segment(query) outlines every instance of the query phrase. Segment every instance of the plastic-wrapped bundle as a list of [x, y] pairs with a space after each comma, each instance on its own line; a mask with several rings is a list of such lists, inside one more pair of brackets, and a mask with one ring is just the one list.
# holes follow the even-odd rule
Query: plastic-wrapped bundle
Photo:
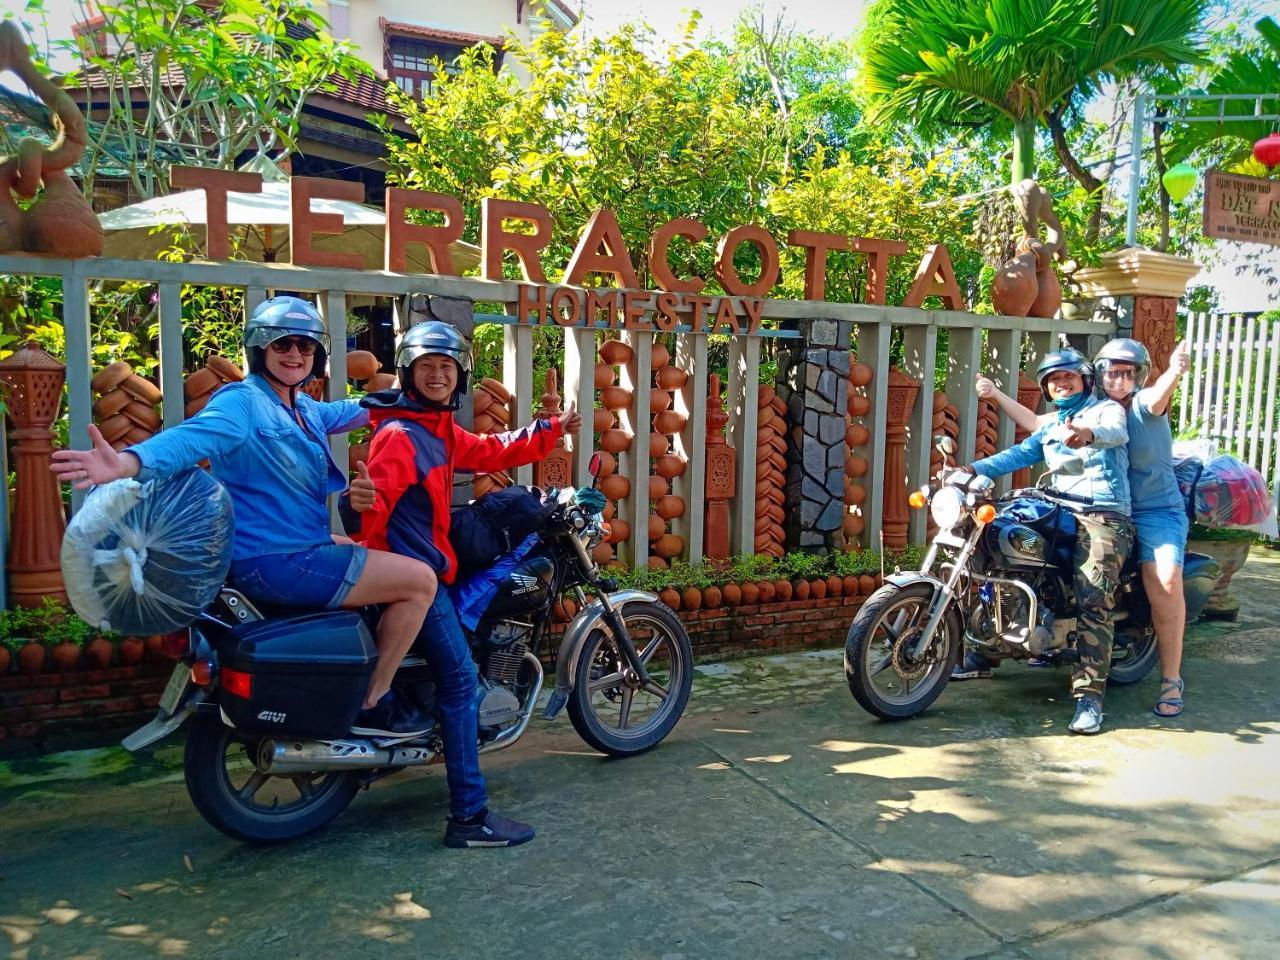
[[207, 472], [192, 468], [166, 479], [144, 482], [124, 478], [93, 489], [67, 527], [61, 550], [61, 566], [68, 596], [75, 610], [86, 622], [104, 630], [144, 635], [168, 632], [189, 625], [214, 598], [224, 582], [230, 565], [233, 522], [231, 502], [226, 490]]
[[1192, 521], [1211, 528], [1238, 527], [1254, 527], [1267, 523], [1271, 514], [1271, 497], [1264, 479], [1258, 471], [1232, 456], [1220, 455], [1203, 462], [1194, 456], [1174, 460], [1174, 469]]

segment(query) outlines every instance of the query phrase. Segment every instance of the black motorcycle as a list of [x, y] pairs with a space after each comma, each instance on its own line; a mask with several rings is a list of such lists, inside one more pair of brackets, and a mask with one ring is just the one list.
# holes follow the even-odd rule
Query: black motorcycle
[[[918, 716], [940, 695], [967, 645], [994, 659], [1042, 657], [1057, 665], [1078, 662], [1077, 608], [1072, 585], [1077, 518], [1070, 504], [1081, 505], [1081, 500], [1037, 486], [996, 496], [992, 479], [946, 468], [933, 484], [912, 495], [914, 507], [929, 506], [937, 530], [919, 571], [894, 574], [861, 606], [849, 630], [845, 650], [845, 674], [852, 695], [864, 709], [885, 720]], [[1114, 616], [1115, 634], [1109, 684], [1128, 685], [1144, 679], [1158, 659], [1150, 607], [1133, 549], [1124, 568]], [[1198, 617], [1222, 572], [1214, 559], [1190, 552], [1184, 555], [1183, 579], [1188, 621]], [[938, 438], [944, 459], [955, 450], [949, 438]]]
[[[413, 740], [353, 736], [349, 730], [361, 705], [377, 654], [371, 633], [378, 611], [306, 611], [257, 607], [236, 591], [225, 587], [191, 629], [188, 657], [175, 667], [154, 719], [122, 742], [131, 751], [151, 745], [193, 718], [185, 750], [184, 773], [189, 795], [202, 817], [225, 834], [250, 843], [289, 841], [321, 828], [346, 808], [361, 787], [408, 766], [421, 766], [444, 759], [439, 726]], [[576, 596], [580, 610], [567, 626], [556, 653], [556, 686], [542, 715], [553, 720], [566, 705], [573, 727], [592, 748], [613, 756], [635, 755], [660, 743], [678, 723], [690, 696], [693, 662], [690, 640], [679, 619], [650, 592], [617, 589], [617, 583], [602, 577], [589, 552], [605, 535], [600, 514], [589, 514], [566, 488], [531, 548], [506, 575], [468, 640], [480, 674], [480, 752], [503, 750], [527, 730], [544, 681], [538, 653], [546, 639], [556, 601], [567, 591]], [[399, 668], [393, 686], [431, 716], [434, 693], [430, 666], [415, 648]], [[596, 594], [589, 604], [583, 589]]]

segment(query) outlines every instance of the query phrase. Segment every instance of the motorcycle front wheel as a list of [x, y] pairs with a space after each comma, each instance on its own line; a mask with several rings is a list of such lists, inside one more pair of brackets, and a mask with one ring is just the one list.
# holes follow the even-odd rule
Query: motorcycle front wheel
[[1124, 686], [1136, 683], [1144, 679], [1151, 671], [1159, 659], [1155, 633], [1151, 628], [1130, 631], [1126, 636], [1127, 643], [1119, 644], [1113, 648], [1113, 656], [1108, 677], [1108, 685]]
[[626, 756], [648, 750], [663, 740], [678, 722], [690, 697], [693, 661], [691, 642], [681, 622], [667, 606], [654, 603], [629, 603], [620, 613], [648, 674], [649, 683], [642, 683], [628, 665], [610, 632], [598, 628], [588, 635], [577, 663], [574, 688], [567, 705], [570, 720], [581, 738], [596, 750], [614, 756]]
[[212, 826], [236, 840], [257, 844], [276, 844], [297, 839], [322, 828], [347, 807], [360, 787], [355, 773], [327, 771], [276, 777], [259, 772], [255, 760], [258, 740], [245, 738], [223, 723], [216, 713], [197, 715], [189, 732], [184, 757], [184, 776], [189, 795], [198, 812]]
[[922, 581], [902, 586], [887, 583], [874, 593], [860, 608], [848, 632], [845, 651], [845, 672], [850, 691], [857, 702], [870, 713], [885, 720], [907, 719], [922, 713], [942, 693], [963, 647], [957, 619], [950, 615], [944, 617], [937, 630], [941, 635], [922, 658], [914, 660], [909, 651], [927, 623], [935, 588], [930, 582]]

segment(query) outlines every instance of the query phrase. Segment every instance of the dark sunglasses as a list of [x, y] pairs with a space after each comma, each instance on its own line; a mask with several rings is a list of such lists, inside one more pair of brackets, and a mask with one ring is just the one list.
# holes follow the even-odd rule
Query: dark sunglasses
[[316, 341], [306, 337], [296, 336], [286, 336], [272, 341], [269, 345], [272, 351], [277, 354], [283, 355], [287, 354], [296, 347], [300, 355], [305, 357], [314, 356], [319, 346]]

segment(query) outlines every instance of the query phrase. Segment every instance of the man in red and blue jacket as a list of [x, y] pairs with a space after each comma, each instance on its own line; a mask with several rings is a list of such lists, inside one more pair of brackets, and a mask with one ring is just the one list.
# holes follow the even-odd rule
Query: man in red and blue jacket
[[[456, 424], [453, 416], [467, 387], [472, 364], [470, 347], [454, 326], [431, 320], [408, 330], [397, 350], [396, 363], [402, 389], [369, 394], [361, 403], [369, 409], [374, 433], [366, 469], [376, 491], [372, 507], [362, 514], [357, 541], [369, 547], [414, 557], [432, 566], [442, 584], [454, 583], [458, 564], [449, 540], [451, 496], [454, 470], [490, 473], [543, 459], [561, 436], [577, 434], [583, 418], [572, 410], [509, 433], [480, 436]], [[533, 828], [489, 810], [478, 754], [477, 672], [448, 590], [440, 588], [423, 624], [437, 687], [437, 704], [441, 717], [451, 812], [444, 841], [450, 847], [509, 846], [532, 840]], [[398, 736], [405, 726], [402, 717], [360, 716], [352, 732], [380, 735], [394, 727]], [[404, 708], [392, 700], [366, 713], [393, 712]]]

